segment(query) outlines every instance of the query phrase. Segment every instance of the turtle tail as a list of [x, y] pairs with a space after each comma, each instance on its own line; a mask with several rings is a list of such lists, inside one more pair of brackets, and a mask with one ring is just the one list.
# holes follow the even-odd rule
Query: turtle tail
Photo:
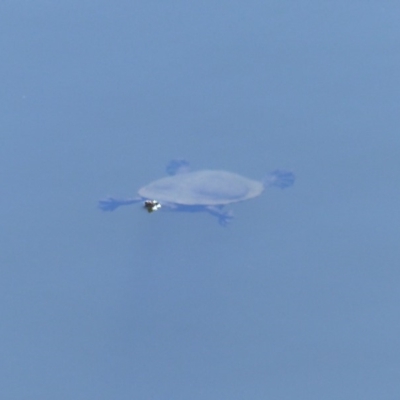
[[283, 189], [291, 186], [294, 184], [295, 178], [294, 174], [292, 172], [283, 170], [276, 170], [274, 171], [273, 171], [268, 175], [264, 181], [264, 186], [265, 188], [270, 187], [277, 187]]

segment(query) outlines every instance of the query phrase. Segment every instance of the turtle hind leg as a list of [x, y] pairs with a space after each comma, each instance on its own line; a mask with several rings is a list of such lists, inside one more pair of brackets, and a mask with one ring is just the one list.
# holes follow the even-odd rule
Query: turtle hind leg
[[293, 173], [289, 171], [281, 170], [276, 170], [274, 171], [273, 171], [268, 175], [264, 181], [264, 186], [265, 188], [270, 187], [276, 187], [284, 189], [293, 185], [295, 180], [295, 177]]
[[230, 211], [223, 214], [218, 217], [218, 222], [221, 226], [226, 227], [227, 227], [233, 218], [233, 213]]
[[166, 169], [167, 174], [172, 176], [175, 175], [188, 172], [190, 171], [190, 167], [189, 162], [183, 159], [179, 159], [174, 160], [171, 160], [167, 166]]
[[112, 197], [108, 197], [108, 198], [100, 200], [98, 203], [98, 206], [101, 210], [106, 211], [112, 211], [119, 207], [119, 206], [133, 204], [141, 201], [141, 199], [134, 198], [132, 199], [117, 199]]

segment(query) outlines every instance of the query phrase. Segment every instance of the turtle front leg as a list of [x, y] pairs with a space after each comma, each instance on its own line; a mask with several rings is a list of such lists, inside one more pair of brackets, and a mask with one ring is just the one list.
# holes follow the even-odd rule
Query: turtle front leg
[[233, 213], [231, 209], [225, 209], [221, 206], [206, 206], [206, 211], [210, 213], [212, 215], [218, 218], [218, 221], [220, 225], [226, 227], [230, 222], [233, 218]]
[[124, 205], [128, 205], [140, 202], [143, 199], [139, 198], [118, 199], [112, 197], [108, 197], [108, 198], [100, 200], [98, 203], [98, 207], [104, 211], [112, 211], [119, 207], [120, 206]]

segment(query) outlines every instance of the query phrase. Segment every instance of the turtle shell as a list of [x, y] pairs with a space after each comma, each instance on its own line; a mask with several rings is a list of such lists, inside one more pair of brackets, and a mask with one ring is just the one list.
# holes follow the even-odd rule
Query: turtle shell
[[141, 188], [138, 193], [142, 198], [149, 199], [155, 199], [160, 202], [192, 206], [196, 205], [203, 206], [223, 205], [238, 202], [259, 196], [263, 192], [264, 187], [262, 182], [251, 180], [237, 174], [224, 171], [208, 170], [188, 172], [163, 178], [155, 181]]

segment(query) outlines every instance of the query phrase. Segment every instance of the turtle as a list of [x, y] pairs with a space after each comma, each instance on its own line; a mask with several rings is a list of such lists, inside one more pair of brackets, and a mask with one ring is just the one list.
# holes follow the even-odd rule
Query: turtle
[[295, 177], [292, 172], [284, 170], [274, 170], [262, 181], [252, 180], [235, 173], [221, 170], [207, 170], [191, 171], [189, 164], [186, 160], [173, 160], [168, 165], [166, 169], [168, 176], [152, 182], [138, 190], [138, 197], [122, 199], [111, 197], [106, 198], [99, 201], [99, 208], [105, 211], [114, 211], [118, 206], [144, 202], [144, 207], [149, 213], [159, 209], [171, 211], [206, 212], [216, 217], [221, 225], [227, 225], [232, 218], [232, 211], [225, 206], [254, 198], [260, 195], [268, 187], [286, 188], [294, 184]]

